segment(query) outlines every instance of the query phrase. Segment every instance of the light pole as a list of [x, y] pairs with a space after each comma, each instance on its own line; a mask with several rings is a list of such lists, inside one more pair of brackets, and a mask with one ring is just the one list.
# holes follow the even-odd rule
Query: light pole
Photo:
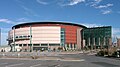
[[13, 50], [15, 53], [15, 26], [13, 29]]

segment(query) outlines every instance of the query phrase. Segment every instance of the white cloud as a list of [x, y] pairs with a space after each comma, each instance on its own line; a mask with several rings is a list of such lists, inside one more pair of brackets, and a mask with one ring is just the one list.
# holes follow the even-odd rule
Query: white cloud
[[102, 12], [102, 14], [106, 15], [104, 14], [108, 14], [112, 13], [112, 10], [104, 10], [100, 11]]
[[113, 4], [108, 4], [104, 5], [101, 5], [94, 8], [99, 8], [99, 9], [103, 8], [107, 8], [113, 6]]
[[[102, 1], [105, 1], [103, 0], [87, 0], [86, 5], [89, 6], [94, 7], [92, 8], [100, 9], [101, 13], [105, 15], [106, 14], [110, 14], [112, 11], [113, 10], [109, 8], [108, 10], [108, 7], [112, 7], [114, 5], [109, 3], [105, 5], [100, 5]], [[104, 8], [104, 9], [103, 10], [103, 8]]]
[[29, 19], [28, 19], [24, 17], [22, 18], [17, 19], [17, 21], [29, 21]]
[[111, 3], [107, 4], [108, 7], [113, 6], [113, 4], [109, 4]]
[[0, 19], [0, 22], [4, 23], [13, 24], [14, 24], [14, 22], [8, 19]]
[[[12, 24], [16, 25], [17, 24], [25, 23], [31, 20], [27, 19], [28, 18], [20, 18], [13, 21], [5, 18], [4, 19], [0, 19], [0, 23], [3, 23]], [[4, 29], [3, 27], [2, 29]]]
[[64, 6], [71, 6], [76, 5], [80, 3], [85, 2], [85, 0], [64, 0], [61, 2], [63, 3], [59, 5]]
[[103, 0], [93, 0], [97, 3], [99, 3]]
[[95, 24], [83, 23], [79, 23], [89, 28], [94, 27], [100, 27], [105, 25], [99, 24]]
[[20, 22], [16, 22], [16, 24], [17, 24], [28, 23], [23, 21], [22, 23], [22, 21]]
[[69, 4], [66, 5], [72, 5], [70, 6], [75, 5], [79, 3], [84, 2], [85, 2], [85, 0], [71, 0]]
[[95, 0], [89, 3], [90, 5], [90, 6], [94, 7], [98, 5], [99, 3], [103, 1], [104, 0]]
[[35, 0], [40, 4], [47, 5], [49, 3], [39, 0]]
[[105, 14], [103, 15], [112, 13], [112, 9], [108, 7], [112, 7], [114, 5], [110, 3], [109, 3], [105, 5], [100, 5], [102, 1], [103, 2], [105, 0], [88, 0], [86, 4], [88, 6], [90, 6], [97, 9], [100, 9], [101, 13], [101, 14]]

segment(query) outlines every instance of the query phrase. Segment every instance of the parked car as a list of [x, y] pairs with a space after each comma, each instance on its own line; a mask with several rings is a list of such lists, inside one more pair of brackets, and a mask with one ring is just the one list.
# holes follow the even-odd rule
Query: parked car
[[113, 57], [115, 57], [120, 58], [120, 50], [118, 50], [114, 52]]

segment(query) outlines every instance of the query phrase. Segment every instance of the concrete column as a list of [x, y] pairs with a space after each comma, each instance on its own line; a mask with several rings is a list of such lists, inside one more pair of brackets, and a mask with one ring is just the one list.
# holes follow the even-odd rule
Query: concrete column
[[28, 47], [28, 44], [25, 45]]
[[100, 36], [98, 40], [99, 40], [99, 46], [101, 46], [100, 40]]
[[65, 49], [68, 50], [67, 44], [65, 44]]
[[93, 38], [93, 44], [95, 47], [95, 38]]
[[91, 46], [90, 42], [90, 38], [89, 36], [88, 41], [89, 46]]
[[99, 39], [99, 47], [101, 43], [100, 42], [100, 36]]
[[27, 48], [27, 52], [29, 49], [29, 48], [28, 44], [26, 44]]
[[31, 35], [32, 37], [32, 26], [30, 24], [30, 30], [29, 28], [30, 32], [29, 30], [30, 40], [30, 52], [34, 51], [33, 50], [32, 38]]
[[22, 46], [23, 48], [23, 43]]
[[75, 50], [74, 45], [73, 43], [72, 45], [72, 49]]
[[95, 44], [93, 44], [95, 49], [96, 49], [95, 38], [93, 38], [93, 43]]
[[71, 49], [71, 44], [69, 44], [69, 49]]
[[[81, 50], [82, 46], [83, 43], [81, 43], [82, 41], [81, 37], [84, 35], [82, 34], [81, 33], [82, 28], [78, 28], [80, 29], [77, 29], [76, 33], [77, 31], [77, 44], [75, 45], [77, 45], [76, 49], [79, 50]], [[84, 37], [83, 38], [84, 40]]]
[[85, 47], [85, 40], [83, 40], [83, 47]]
[[106, 40], [104, 36], [104, 45], [103, 43], [104, 47], [106, 44]]
[[49, 47], [50, 47], [48, 42], [48, 49], [49, 51]]
[[49, 44], [48, 42], [48, 46], [49, 48]]
[[77, 49], [77, 45], [75, 43], [75, 51]]

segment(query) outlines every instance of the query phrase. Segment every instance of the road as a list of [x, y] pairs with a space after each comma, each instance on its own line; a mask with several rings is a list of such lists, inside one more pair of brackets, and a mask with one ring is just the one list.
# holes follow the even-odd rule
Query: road
[[61, 58], [63, 58], [67, 57], [74, 58], [85, 59], [82, 61], [71, 61], [73, 60], [69, 61], [71, 60], [67, 61], [68, 60], [64, 61], [66, 60], [63, 61], [59, 60], [43, 60], [35, 59], [37, 60], [31, 59], [2, 59], [4, 58], [0, 59], [0, 67], [120, 67], [120, 60], [113, 59], [109, 58], [99, 57], [92, 55], [77, 54], [75, 55], [62, 55]]

